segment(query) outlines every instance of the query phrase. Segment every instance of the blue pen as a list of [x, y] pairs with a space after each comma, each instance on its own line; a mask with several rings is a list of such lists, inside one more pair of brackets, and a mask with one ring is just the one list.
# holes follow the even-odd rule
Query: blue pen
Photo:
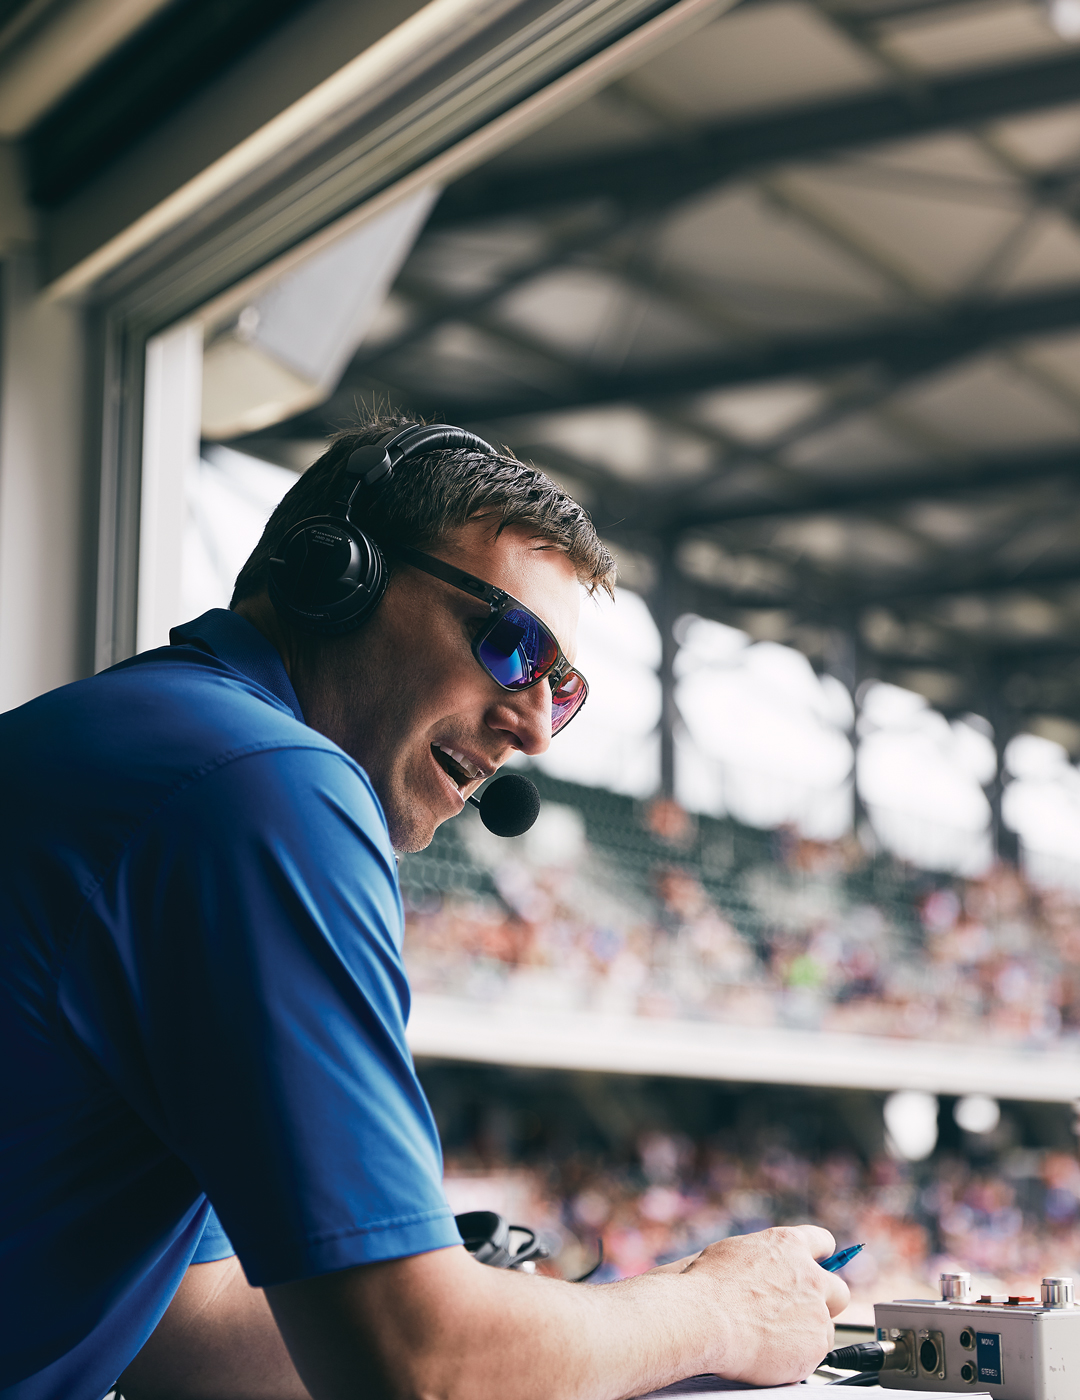
[[849, 1246], [818, 1262], [822, 1268], [830, 1272], [835, 1272], [842, 1268], [849, 1262], [865, 1247], [864, 1243]]

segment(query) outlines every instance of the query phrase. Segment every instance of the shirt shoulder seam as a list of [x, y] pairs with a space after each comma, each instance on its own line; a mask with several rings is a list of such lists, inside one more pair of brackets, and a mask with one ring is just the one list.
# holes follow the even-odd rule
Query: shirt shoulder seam
[[[281, 714], [304, 724], [298, 701], [296, 707], [261, 679], [248, 673], [236, 662], [218, 654], [207, 646], [198, 646], [188, 641], [160, 648], [156, 651], [189, 651], [201, 662], [207, 660], [216, 662], [221, 671], [229, 680], [234, 677], [258, 688], [269, 700], [258, 697], [262, 703], [270, 703]], [[151, 650], [134, 656], [112, 668], [118, 670], [125, 666], [134, 669], [141, 663], [146, 666], [192, 664], [187, 657], [167, 660]], [[282, 674], [292, 690], [287, 673], [282, 666]]]
[[242, 759], [272, 752], [301, 751], [319, 752], [345, 763], [374, 795], [370, 780], [350, 757], [330, 742], [268, 741], [226, 751], [188, 772], [166, 792], [155, 806], [143, 814], [86, 895], [73, 918], [67, 937], [57, 945], [55, 989], [59, 996], [59, 969], [78, 933], [89, 906], [138, 836], [172, 802], [202, 779]]

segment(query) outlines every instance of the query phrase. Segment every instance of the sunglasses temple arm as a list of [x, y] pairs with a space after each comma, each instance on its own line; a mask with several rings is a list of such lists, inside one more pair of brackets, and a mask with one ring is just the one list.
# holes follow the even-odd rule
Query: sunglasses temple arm
[[388, 547], [388, 551], [419, 570], [483, 601], [494, 611], [508, 598], [505, 592], [435, 557], [401, 544], [395, 544]]

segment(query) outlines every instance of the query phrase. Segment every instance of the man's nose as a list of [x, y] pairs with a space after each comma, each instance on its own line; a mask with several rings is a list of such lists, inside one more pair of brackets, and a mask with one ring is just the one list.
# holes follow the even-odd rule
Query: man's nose
[[503, 729], [511, 736], [514, 747], [530, 756], [544, 753], [551, 743], [551, 692], [549, 683], [545, 680], [527, 689], [516, 692], [504, 692], [494, 714], [489, 720], [493, 727]]

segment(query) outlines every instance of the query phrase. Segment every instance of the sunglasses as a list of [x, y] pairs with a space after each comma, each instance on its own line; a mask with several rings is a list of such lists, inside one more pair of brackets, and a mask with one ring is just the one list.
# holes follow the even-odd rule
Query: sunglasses
[[551, 631], [537, 615], [508, 593], [430, 555], [402, 545], [394, 545], [391, 551], [406, 563], [486, 603], [491, 613], [472, 641], [474, 658], [502, 689], [513, 692], [529, 689], [547, 678], [552, 690], [552, 735], [557, 734], [578, 713], [587, 698], [588, 687], [583, 675], [572, 667]]

